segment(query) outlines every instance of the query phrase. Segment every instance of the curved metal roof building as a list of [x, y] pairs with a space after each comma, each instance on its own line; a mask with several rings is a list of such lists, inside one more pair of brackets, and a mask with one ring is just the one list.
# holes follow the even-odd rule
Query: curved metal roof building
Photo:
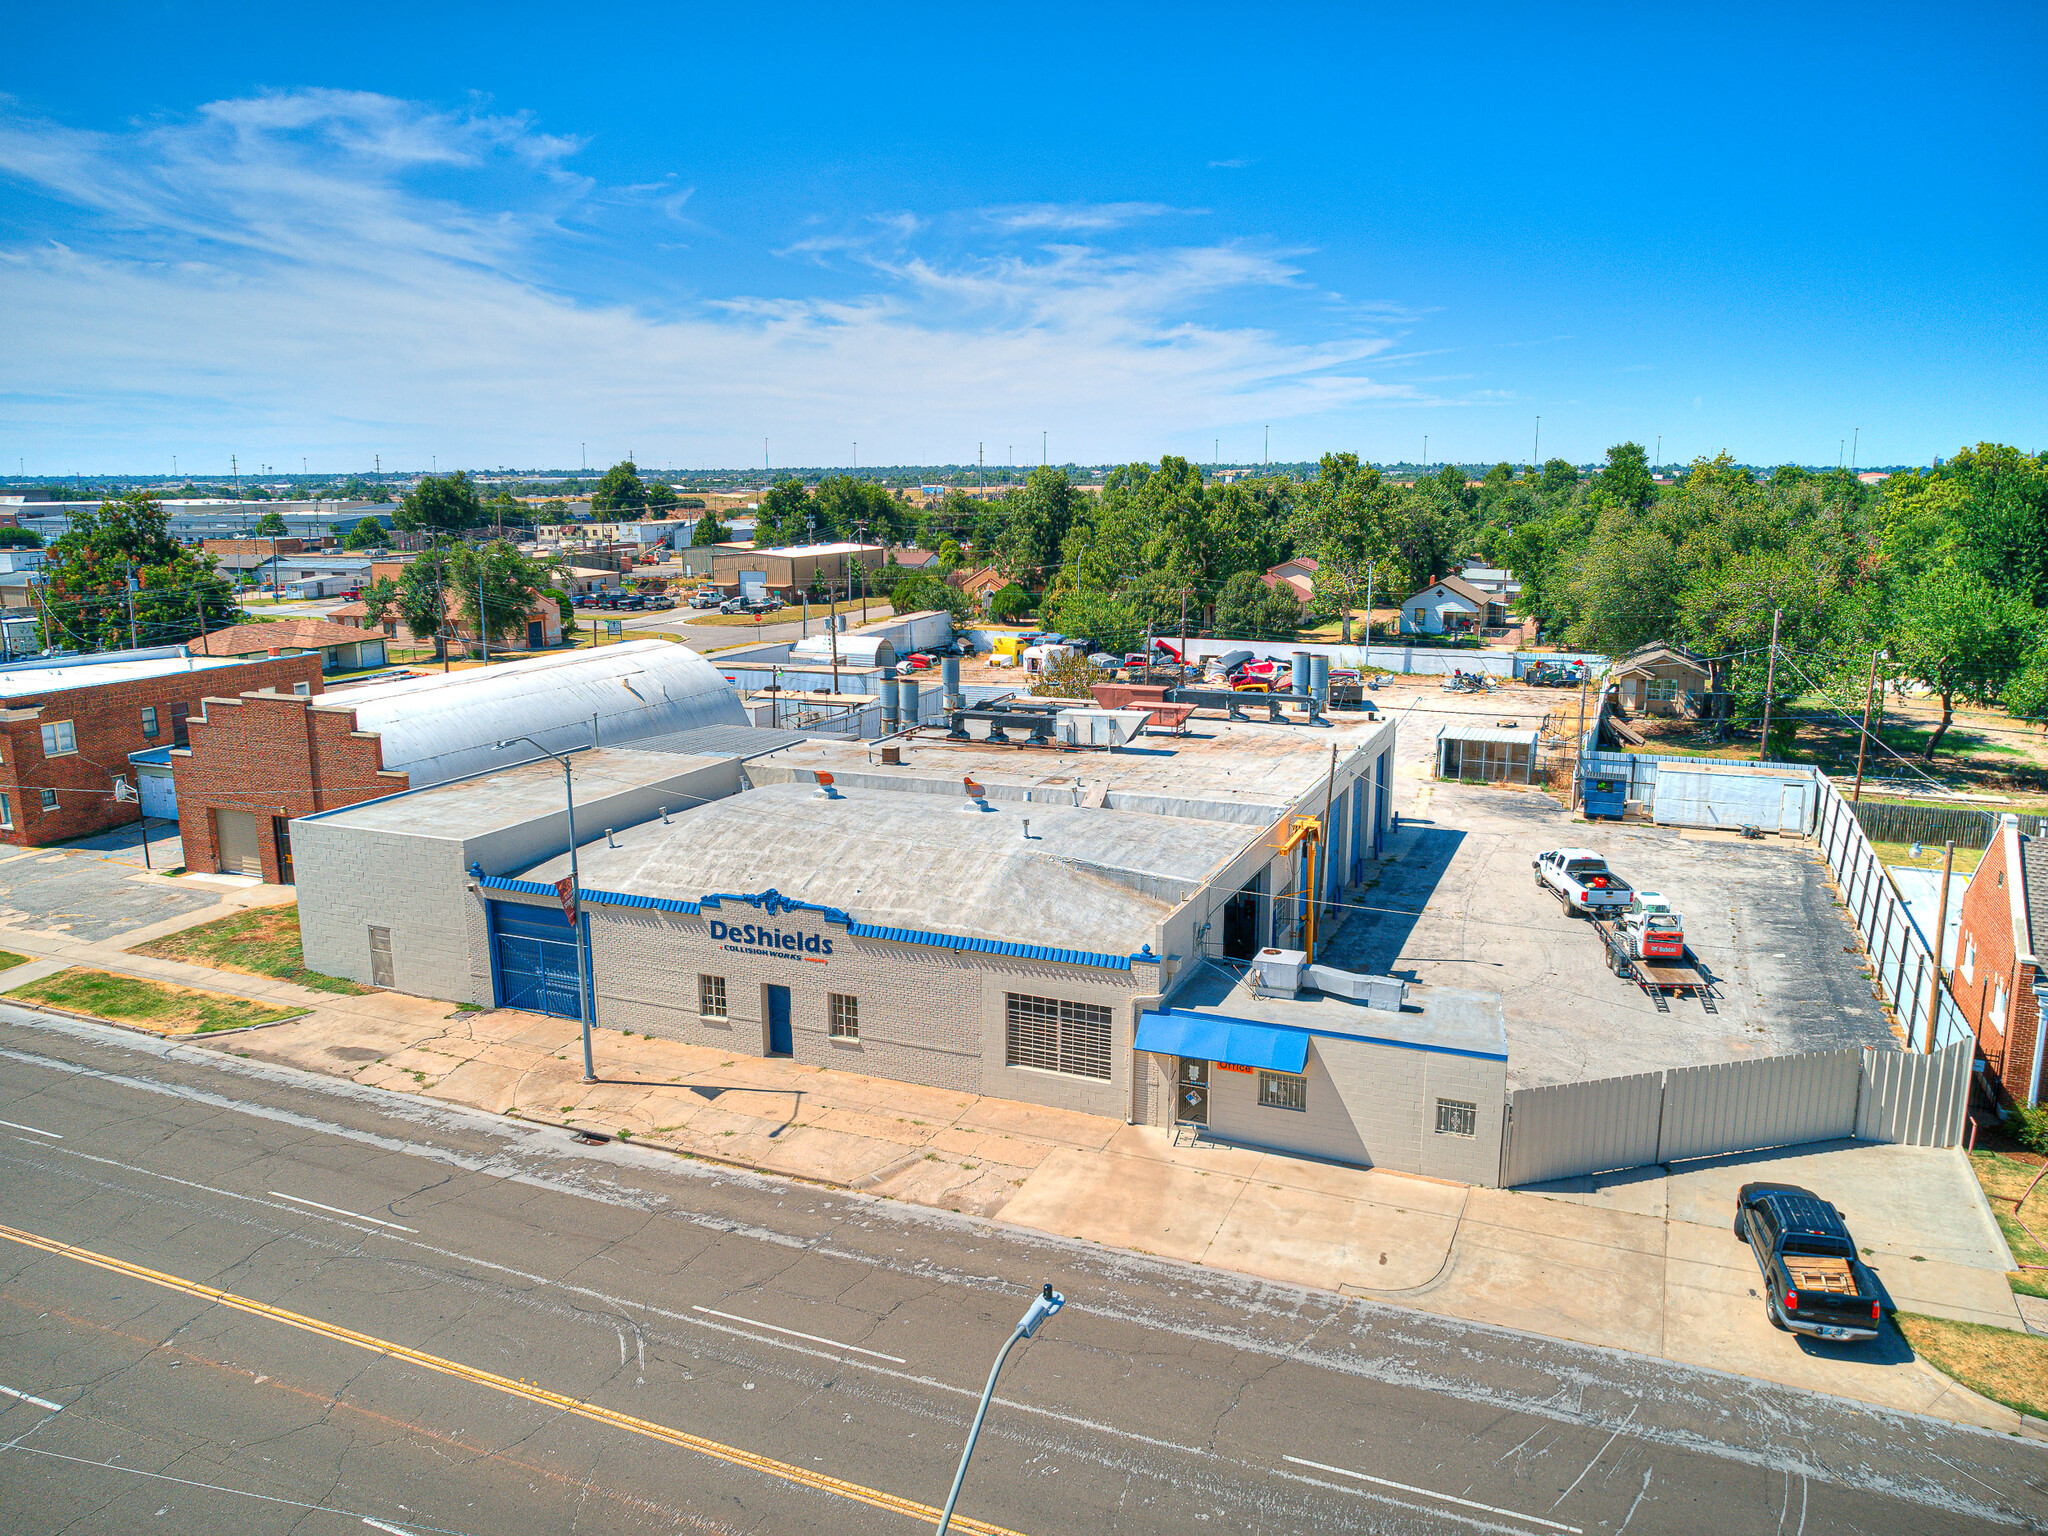
[[646, 639], [450, 674], [347, 688], [321, 698], [320, 707], [353, 709], [357, 730], [380, 735], [384, 768], [406, 772], [413, 789], [538, 757], [523, 741], [499, 753], [495, 741], [526, 736], [555, 752], [593, 745], [593, 715], [597, 745], [612, 746], [706, 726], [748, 724], [734, 687], [702, 657], [682, 644]]

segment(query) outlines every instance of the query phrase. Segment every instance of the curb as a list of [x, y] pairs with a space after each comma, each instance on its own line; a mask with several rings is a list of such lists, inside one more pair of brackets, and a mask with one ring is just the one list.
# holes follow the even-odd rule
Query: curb
[[268, 1028], [295, 1021], [314, 1011], [310, 1008], [298, 1009], [278, 1019], [220, 1030], [172, 1032], [154, 1030], [130, 1021], [119, 1020], [63, 1008], [40, 1001], [16, 998], [8, 994], [0, 994], [0, 1001], [32, 1011], [126, 1030], [169, 1042], [206, 1040]]
[[505, 1110], [501, 1117], [519, 1123], [560, 1129], [573, 1135], [597, 1136], [604, 1142], [630, 1147], [642, 1147], [678, 1157], [791, 1182], [809, 1184], [849, 1193], [861, 1193], [864, 1186], [815, 1175], [798, 1173], [710, 1153], [699, 1152], [635, 1135], [622, 1136], [615, 1132], [605, 1132], [539, 1116], [523, 1114], [516, 1110]]

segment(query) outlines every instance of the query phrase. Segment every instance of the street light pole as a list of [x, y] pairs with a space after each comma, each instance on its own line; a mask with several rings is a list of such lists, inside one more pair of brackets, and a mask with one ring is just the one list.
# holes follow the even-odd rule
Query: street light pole
[[583, 1081], [588, 1084], [597, 1081], [594, 1071], [590, 998], [591, 987], [587, 972], [583, 932], [584, 920], [581, 905], [580, 873], [578, 863], [571, 760], [569, 756], [548, 750], [528, 735], [496, 741], [495, 750], [504, 750], [517, 741], [527, 742], [544, 755], [560, 763], [563, 768], [568, 827], [571, 872], [570, 877], [574, 906], [571, 922], [571, 938], [576, 957], [580, 1022], [584, 1060]]
[[1063, 1307], [1066, 1299], [1048, 1283], [1036, 1297], [997, 1356], [978, 1406], [935, 1536], [946, 1536], [966, 1471], [991, 1400], [997, 1377], [1011, 1350], [1020, 1339], [1032, 1337], [1044, 1321]]

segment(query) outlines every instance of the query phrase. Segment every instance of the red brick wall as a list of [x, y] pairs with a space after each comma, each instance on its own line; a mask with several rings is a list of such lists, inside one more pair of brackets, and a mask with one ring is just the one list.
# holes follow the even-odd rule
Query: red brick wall
[[[2020, 877], [2011, 860], [2018, 835], [2002, 825], [1967, 887], [1961, 909], [1956, 953], [1950, 957], [1949, 986], [1960, 1010], [1975, 1032], [1978, 1052], [2007, 1100], [2025, 1102], [2032, 1084], [2039, 1014], [2032, 990], [2034, 971], [2015, 950], [2014, 884]], [[2006, 1014], [2002, 1031], [1992, 1021], [1996, 989], [2001, 980], [2007, 989]], [[1967, 975], [1962, 964], [1974, 945], [1974, 955]]]
[[[112, 779], [119, 774], [136, 783], [129, 753], [172, 744], [172, 704], [183, 703], [195, 718], [206, 694], [228, 690], [276, 688], [288, 691], [303, 681], [317, 693], [321, 687], [320, 659], [316, 655], [256, 660], [197, 671], [14, 696], [0, 714], [0, 790], [7, 795], [13, 827], [0, 829], [0, 841], [25, 846], [60, 842], [140, 819], [139, 805], [112, 798]], [[77, 752], [45, 757], [40, 726], [68, 720], [73, 724]], [[154, 737], [145, 736], [142, 708], [156, 707], [160, 732]], [[41, 791], [57, 790], [58, 809], [41, 811]]]
[[215, 810], [245, 810], [256, 816], [266, 882], [282, 883], [271, 819], [302, 816], [398, 792], [408, 787], [406, 775], [381, 770], [381, 740], [373, 733], [355, 733], [353, 712], [341, 706], [312, 707], [311, 701], [288, 695], [245, 695], [238, 698], [208, 697], [204, 717], [190, 722], [190, 750], [171, 754], [186, 868], [215, 873], [220, 869]]

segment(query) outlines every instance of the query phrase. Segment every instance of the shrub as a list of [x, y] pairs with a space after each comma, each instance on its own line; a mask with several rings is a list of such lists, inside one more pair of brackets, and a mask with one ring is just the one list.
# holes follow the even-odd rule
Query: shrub
[[2015, 1103], [2006, 1110], [2006, 1130], [2025, 1150], [2048, 1156], [2048, 1106], [2030, 1106]]
[[1013, 583], [1000, 589], [992, 597], [989, 610], [991, 618], [1002, 623], [1013, 623], [1029, 614], [1034, 606], [1029, 593], [1019, 586]]

